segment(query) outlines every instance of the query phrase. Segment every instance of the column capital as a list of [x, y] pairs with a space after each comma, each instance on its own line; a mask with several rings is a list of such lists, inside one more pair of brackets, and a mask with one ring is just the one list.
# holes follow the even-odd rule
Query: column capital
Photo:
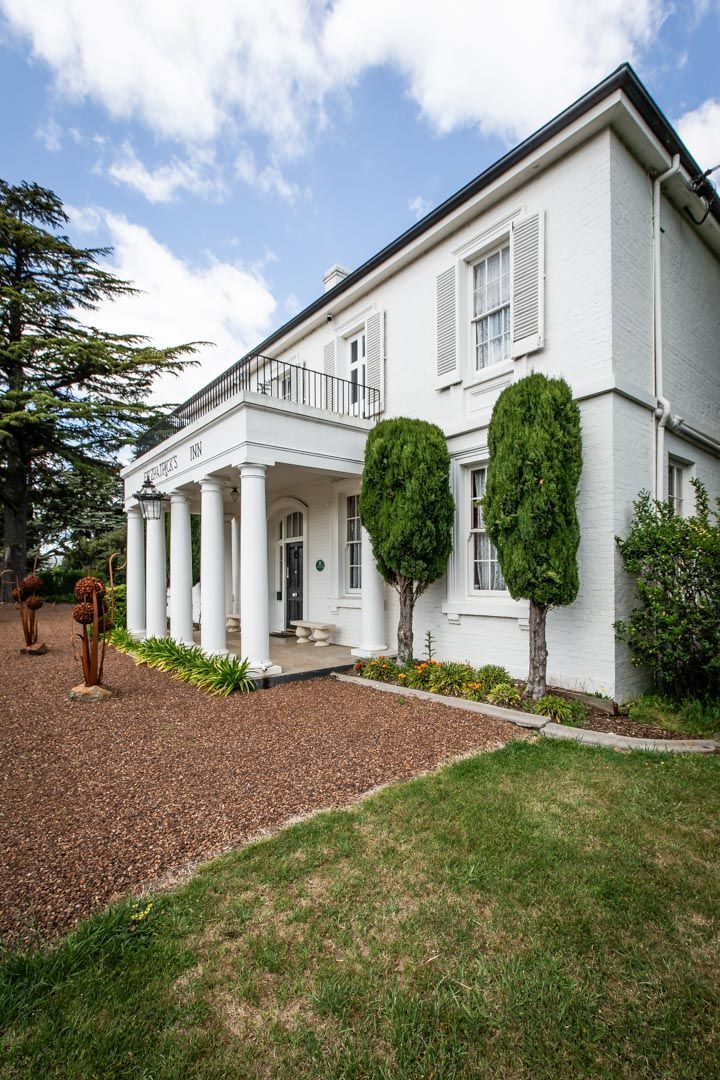
[[200, 480], [200, 486], [202, 491], [218, 491], [222, 493], [224, 491], [225, 483], [221, 478], [215, 477], [206, 477]]
[[125, 512], [128, 517], [132, 516], [135, 518], [140, 517], [142, 520], [142, 514], [140, 508], [138, 504], [133, 504], [127, 508]]
[[191, 497], [188, 492], [177, 489], [170, 492], [170, 498], [171, 504], [181, 504], [189, 502]]
[[239, 467], [241, 479], [248, 477], [265, 478], [267, 466], [262, 464], [244, 463]]

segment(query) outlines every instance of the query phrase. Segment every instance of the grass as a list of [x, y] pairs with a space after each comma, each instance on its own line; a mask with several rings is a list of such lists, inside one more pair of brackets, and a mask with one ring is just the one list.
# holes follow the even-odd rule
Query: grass
[[692, 736], [709, 738], [720, 736], [720, 702], [708, 702], [692, 699], [682, 702], [674, 701], [658, 694], [647, 694], [629, 704], [627, 711], [630, 717], [637, 722], [658, 726], [685, 736]]
[[0, 1062], [2, 1077], [118, 1078], [245, 1077], [416, 1080], [420, 1078], [703, 1078], [716, 1074], [720, 1043], [720, 830], [720, 757], [624, 755], [541, 739], [459, 762], [438, 774], [384, 791], [349, 811], [321, 814], [263, 842], [213, 861], [177, 892], [112, 908], [52, 950], [8, 957], [2, 971], [0, 1006], [5, 1033]]

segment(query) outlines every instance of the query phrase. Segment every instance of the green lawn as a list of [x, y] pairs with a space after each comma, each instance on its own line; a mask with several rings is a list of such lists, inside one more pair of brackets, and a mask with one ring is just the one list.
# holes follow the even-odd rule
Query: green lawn
[[716, 1076], [720, 1051], [720, 757], [620, 754], [542, 740], [463, 761], [436, 775], [387, 790], [350, 811], [325, 814], [289, 829], [274, 839], [214, 861], [178, 892], [157, 898], [146, 916], [144, 903], [121, 906], [86, 923], [80, 932], [50, 952], [7, 958], [2, 979], [2, 1077], [164, 1078], [177, 1077], [367, 1078], [546, 1077], [703, 1077]]

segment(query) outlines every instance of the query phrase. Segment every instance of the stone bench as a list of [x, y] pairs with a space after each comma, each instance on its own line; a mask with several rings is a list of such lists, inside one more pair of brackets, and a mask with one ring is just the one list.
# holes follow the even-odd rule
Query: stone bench
[[291, 620], [291, 625], [295, 627], [297, 641], [296, 644], [301, 645], [313, 642], [316, 647], [326, 646], [330, 644], [329, 639], [332, 632], [335, 628], [334, 624], [307, 621], [303, 620]]

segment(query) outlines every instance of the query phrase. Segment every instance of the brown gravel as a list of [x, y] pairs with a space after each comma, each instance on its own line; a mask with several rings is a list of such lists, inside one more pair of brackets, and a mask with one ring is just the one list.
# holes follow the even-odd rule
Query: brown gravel
[[329, 679], [287, 684], [244, 697], [212, 698], [157, 671], [136, 666], [130, 657], [108, 651], [105, 681], [116, 695], [101, 705], [68, 701], [68, 690], [82, 678], [70, 652], [70, 606], [41, 609], [40, 636], [52, 649], [43, 657], [20, 656], [21, 630], [16, 610], [0, 604], [0, 868], [0, 932], [8, 944], [29, 943], [67, 931], [78, 919], [116, 897], [276, 827], [290, 818], [322, 807], [342, 805], [377, 785], [409, 778], [467, 751], [497, 748], [511, 739], [530, 736], [502, 721], [378, 692]]

